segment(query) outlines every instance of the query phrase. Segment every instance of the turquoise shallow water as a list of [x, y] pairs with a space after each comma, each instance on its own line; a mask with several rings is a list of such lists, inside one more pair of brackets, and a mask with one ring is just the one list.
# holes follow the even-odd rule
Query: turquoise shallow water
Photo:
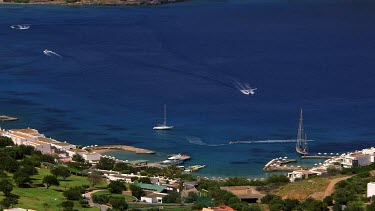
[[[182, 153], [190, 155], [192, 159], [187, 164], [206, 164], [206, 168], [200, 171], [200, 175], [263, 177], [262, 167], [273, 157], [297, 157], [294, 151], [294, 142], [284, 141], [296, 138], [299, 110], [303, 106], [305, 117], [305, 128], [309, 138], [311, 152], [344, 152], [372, 146], [374, 140], [375, 100], [374, 96], [375, 38], [375, 3], [371, 1], [214, 1], [193, 1], [188, 3], [149, 7], [96, 7], [38, 6], [0, 6], [0, 113], [21, 117], [19, 122], [1, 123], [2, 128], [33, 127], [57, 139], [83, 145], [100, 144], [124, 144], [151, 149], [163, 155]], [[168, 122], [176, 128], [170, 131], [153, 131], [152, 127], [162, 121], [163, 104], [168, 104]], [[258, 88], [253, 96], [244, 95], [236, 88], [235, 83], [247, 83]], [[13, 30], [10, 25], [23, 23], [32, 25], [29, 30]], [[63, 58], [43, 55], [44, 48], [59, 53]], [[132, 158], [131, 154], [115, 155], [125, 160]], [[233, 140], [248, 143], [230, 145]], [[258, 142], [265, 140], [282, 140], [278, 141]]]

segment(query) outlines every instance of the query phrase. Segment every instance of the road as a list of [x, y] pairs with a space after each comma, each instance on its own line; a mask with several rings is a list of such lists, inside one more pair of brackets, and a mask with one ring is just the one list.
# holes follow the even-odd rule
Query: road
[[89, 203], [90, 206], [94, 206], [99, 208], [100, 210], [101, 211], [107, 211], [107, 210], [109, 207], [105, 205], [99, 204], [93, 202], [92, 199], [91, 195], [96, 192], [100, 191], [104, 191], [102, 190], [93, 190], [95, 191], [88, 192], [84, 194], [85, 197]]

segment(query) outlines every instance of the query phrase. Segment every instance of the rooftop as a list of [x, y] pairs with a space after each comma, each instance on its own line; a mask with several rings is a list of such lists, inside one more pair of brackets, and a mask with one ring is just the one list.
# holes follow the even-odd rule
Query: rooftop
[[40, 134], [38, 130], [30, 128], [26, 128], [24, 129], [13, 129], [10, 131], [14, 131], [28, 134], [33, 135], [39, 136], [43, 134]]
[[50, 138], [42, 137], [38, 137], [38, 140], [43, 142], [50, 143], [54, 143], [59, 141]]
[[142, 189], [153, 190], [160, 193], [161, 192], [167, 187], [165, 186], [157, 185], [153, 184], [139, 183], [136, 185], [142, 188]]

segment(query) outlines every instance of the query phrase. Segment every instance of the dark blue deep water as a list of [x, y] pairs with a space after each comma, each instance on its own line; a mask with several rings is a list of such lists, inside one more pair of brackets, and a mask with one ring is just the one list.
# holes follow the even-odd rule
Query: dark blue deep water
[[[304, 108], [305, 129], [310, 139], [310, 152], [344, 152], [374, 146], [375, 135], [375, 1], [290, 1], [284, 0], [244, 1], [201, 1], [153, 7], [98, 7], [38, 6], [0, 6], [0, 113], [20, 117], [21, 121], [10, 123], [0, 123], [2, 128], [32, 127], [47, 135], [60, 140], [82, 145], [101, 144], [126, 144], [156, 150], [161, 159], [172, 153], [185, 153], [193, 156], [189, 164], [204, 164], [208, 166], [199, 173], [206, 176], [240, 176], [257, 177], [264, 176], [261, 169], [270, 159], [281, 156], [296, 157], [293, 142], [252, 143], [228, 145], [229, 141], [287, 140], [296, 138], [299, 109]], [[162, 121], [163, 104], [168, 104], [168, 122], [176, 128], [171, 131], [153, 131], [152, 127]], [[254, 96], [244, 95], [233, 86], [235, 82], [248, 83], [258, 88]], [[14, 24], [32, 24], [29, 30], [16, 30], [9, 27]], [[63, 58], [43, 55], [44, 48], [60, 53]], [[111, 153], [122, 159], [137, 159], [126, 153]]]

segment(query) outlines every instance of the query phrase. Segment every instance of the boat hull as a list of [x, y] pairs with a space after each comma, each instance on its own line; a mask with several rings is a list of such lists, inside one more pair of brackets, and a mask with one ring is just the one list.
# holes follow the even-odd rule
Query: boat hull
[[309, 153], [305, 150], [301, 149], [297, 147], [296, 148], [296, 152], [301, 155], [306, 155]]
[[169, 130], [173, 129], [173, 126], [157, 126], [153, 127], [153, 130]]

